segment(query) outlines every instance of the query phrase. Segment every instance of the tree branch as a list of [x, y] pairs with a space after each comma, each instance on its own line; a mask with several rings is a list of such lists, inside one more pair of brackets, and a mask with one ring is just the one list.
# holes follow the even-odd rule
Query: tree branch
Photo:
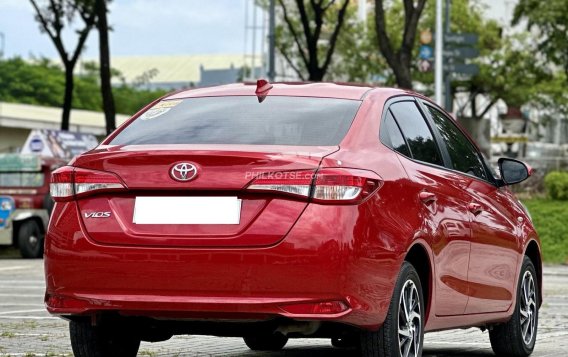
[[280, 47], [278, 47], [279, 50], [284, 57], [286, 61], [292, 68], [300, 78], [303, 81], [305, 81], [305, 78], [300, 70], [296, 65], [290, 58], [286, 52]]
[[59, 54], [61, 59], [66, 66], [69, 61], [67, 52], [62, 41], [61, 34], [61, 29], [57, 30], [57, 28], [55, 33], [52, 32], [49, 26], [48, 21], [44, 16], [41, 11], [35, 0], [30, 0], [31, 3], [35, 10], [36, 14], [36, 18], [40, 23], [42, 28], [47, 34], [50, 38], [54, 44]]
[[[284, 3], [284, 0], [279, 0], [279, 2], [283, 10], [284, 19], [287, 25], [298, 48], [298, 50], [303, 61], [307, 69], [309, 63], [303, 51], [303, 47], [302, 44], [299, 39], [298, 35], [290, 18], [289, 18], [287, 9]], [[281, 48], [281, 52], [284, 54], [283, 50]]]
[[408, 58], [410, 59], [410, 55], [414, 46], [415, 39], [419, 20], [422, 12], [424, 8], [426, 0], [419, 0], [417, 4], [416, 8], [414, 8], [412, 0], [405, 0], [405, 29], [402, 43], [401, 47], [400, 52], [408, 54]]
[[375, 6], [375, 22], [376, 30], [379, 42], [379, 47], [381, 52], [391, 67], [397, 66], [396, 65], [395, 55], [390, 40], [386, 31], [386, 24], [385, 17], [384, 4], [383, 0], [377, 0]]
[[487, 112], [494, 106], [498, 99], [491, 99], [491, 100], [487, 106], [485, 108], [480, 114], [478, 117], [479, 119], [483, 119], [483, 118]]
[[344, 21], [347, 8], [348, 4], [349, 4], [349, 0], [345, 0], [338, 14], [338, 18], [334, 30], [330, 39], [329, 45], [324, 64], [322, 68], [324, 73], [326, 72], [331, 60], [337, 41], [339, 33]]
[[85, 28], [79, 32], [79, 38], [72, 58], [70, 62], [75, 65], [83, 49], [84, 45], [92, 28], [95, 24], [96, 15], [94, 11], [92, 11], [90, 16], [87, 19], [89, 20], [85, 22]]

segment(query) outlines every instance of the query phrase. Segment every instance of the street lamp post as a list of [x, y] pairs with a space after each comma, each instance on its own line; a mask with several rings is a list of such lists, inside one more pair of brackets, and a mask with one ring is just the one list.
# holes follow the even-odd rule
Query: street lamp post
[[0, 58], [3, 58], [5, 49], [5, 34], [2, 32], [0, 32], [0, 42], [1, 40], [0, 49]]
[[271, 82], [274, 81], [276, 76], [275, 71], [275, 0], [270, 0], [269, 9], [269, 50], [268, 73], [268, 77]]
[[443, 106], [442, 91], [443, 93], [443, 38], [442, 15], [442, 0], [436, 0], [436, 35], [435, 58], [435, 100], [438, 105]]

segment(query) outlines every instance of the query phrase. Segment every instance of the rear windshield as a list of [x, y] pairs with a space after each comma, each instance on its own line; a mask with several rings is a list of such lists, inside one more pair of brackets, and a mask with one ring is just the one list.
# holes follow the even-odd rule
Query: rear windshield
[[246, 144], [269, 145], [327, 146], [338, 145], [347, 132], [361, 103], [360, 101], [328, 98], [267, 96], [260, 104], [256, 96], [232, 96], [230, 97], [205, 97], [163, 101], [156, 104], [119, 133], [109, 144], [117, 145], [158, 144]]

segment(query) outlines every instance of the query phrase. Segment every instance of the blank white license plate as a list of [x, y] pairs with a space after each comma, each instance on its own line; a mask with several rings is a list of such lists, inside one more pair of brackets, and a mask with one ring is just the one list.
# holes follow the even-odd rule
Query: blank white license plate
[[240, 224], [241, 200], [236, 197], [136, 197], [133, 220], [134, 224], [228, 224]]

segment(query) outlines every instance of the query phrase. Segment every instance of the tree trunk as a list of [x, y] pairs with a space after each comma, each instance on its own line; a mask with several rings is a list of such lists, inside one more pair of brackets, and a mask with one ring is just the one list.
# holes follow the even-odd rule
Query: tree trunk
[[413, 88], [410, 68], [402, 64], [401, 64], [394, 67], [393, 66], [393, 70], [395, 77], [396, 82], [398, 87], [404, 89], [412, 90]]
[[111, 83], [110, 60], [107, 15], [107, 7], [106, 0], [97, 0], [97, 4], [96, 8], [98, 21], [97, 23], [99, 35], [99, 51], [100, 69], [101, 91], [103, 102], [103, 110], [105, 115], [106, 131], [107, 135], [116, 129], [115, 115], [116, 113]]
[[70, 114], [72, 106], [72, 102], [74, 85], [74, 78], [73, 74], [74, 68], [75, 63], [65, 63], [65, 85], [64, 100], [62, 109], [61, 130], [68, 131], [70, 126]]
[[317, 82], [321, 82], [323, 79], [324, 73], [321, 69], [317, 68], [319, 69], [311, 69], [309, 72], [309, 74], [308, 81]]

